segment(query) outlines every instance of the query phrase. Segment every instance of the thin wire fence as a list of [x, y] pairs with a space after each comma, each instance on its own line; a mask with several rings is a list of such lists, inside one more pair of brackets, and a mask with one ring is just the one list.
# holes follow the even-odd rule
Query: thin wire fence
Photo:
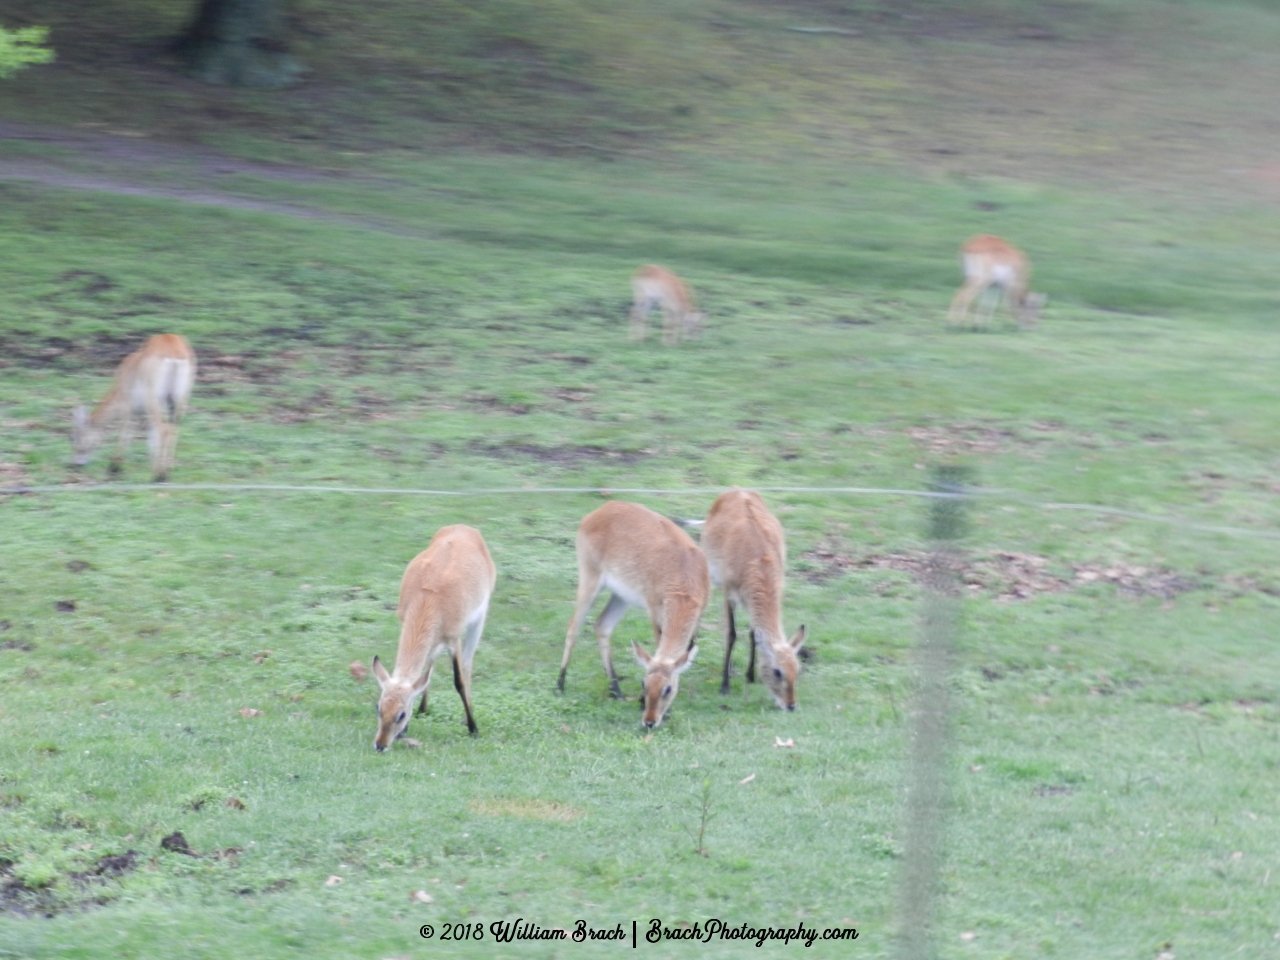
[[[597, 486], [585, 487], [504, 487], [451, 490], [447, 489], [244, 483], [240, 484], [202, 483], [127, 484], [123, 483], [75, 483], [70, 484], [26, 485], [0, 488], [0, 496], [45, 495], [71, 493], [114, 493], [156, 491], [257, 492], [461, 498], [573, 495], [713, 496], [724, 492], [728, 486], [665, 488]], [[1075, 511], [1163, 525], [1190, 531], [1246, 538], [1280, 541], [1280, 530], [1257, 527], [1244, 528], [1189, 520], [1176, 516], [1096, 504], [1042, 501], [1023, 491], [998, 488], [966, 488], [963, 496], [969, 498], [1002, 499], [1030, 508], [1048, 511]], [[849, 486], [793, 486], [765, 485], [749, 487], [759, 492], [853, 496], [881, 496], [932, 499], [953, 499], [957, 495], [933, 489], [913, 489]]]

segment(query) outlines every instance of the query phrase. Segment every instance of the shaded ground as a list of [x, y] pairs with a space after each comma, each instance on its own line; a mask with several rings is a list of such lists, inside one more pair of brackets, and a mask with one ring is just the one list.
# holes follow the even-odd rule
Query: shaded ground
[[[919, 171], [975, 177], [1120, 182], [1152, 189], [1196, 184], [1203, 190], [1279, 199], [1271, 93], [1280, 83], [1280, 63], [1266, 54], [1280, 39], [1280, 18], [1260, 4], [985, 0], [959, 8], [926, 0], [848, 4], [809, 0], [779, 6], [741, 0], [703, 0], [681, 8], [610, 7], [606, 16], [589, 0], [539, 7], [520, 0], [489, 0], [464, 11], [449, 3], [427, 6], [404, 0], [353, 10], [342, 0], [311, 0], [297, 6], [292, 35], [309, 74], [297, 89], [270, 94], [209, 87], [184, 78], [164, 47], [186, 21], [183, 4], [157, 9], [136, 0], [114, 0], [87, 8], [73, 0], [15, 0], [8, 14], [14, 24], [49, 23], [58, 62], [26, 71], [0, 88], [0, 135], [117, 163], [188, 163], [209, 180], [233, 173], [290, 181], [332, 176], [306, 167], [367, 164], [372, 155], [448, 147], [602, 158], [680, 147], [713, 154], [900, 165]], [[170, 144], [204, 142], [285, 162], [273, 165], [229, 160], [202, 146], [187, 154]], [[31, 122], [52, 120], [72, 130], [40, 129]]]

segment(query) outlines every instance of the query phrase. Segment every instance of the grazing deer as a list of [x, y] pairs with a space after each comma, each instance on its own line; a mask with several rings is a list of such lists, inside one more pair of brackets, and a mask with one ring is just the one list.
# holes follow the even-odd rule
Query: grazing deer
[[667, 345], [675, 345], [682, 331], [689, 336], [695, 335], [706, 315], [698, 311], [691, 290], [677, 275], [659, 266], [645, 264], [636, 271], [632, 279], [634, 301], [630, 316], [630, 336], [632, 340], [643, 340], [647, 333], [649, 311], [659, 306], [663, 314], [663, 342]]
[[436, 658], [447, 649], [453, 661], [454, 685], [462, 700], [469, 732], [474, 736], [478, 732], [473, 713], [470, 690], [473, 656], [480, 640], [497, 572], [480, 532], [461, 524], [441, 528], [425, 550], [410, 562], [402, 578], [398, 614], [402, 626], [394, 670], [390, 676], [375, 655], [371, 667], [382, 691], [377, 705], [379, 721], [373, 747], [380, 753], [405, 733], [413, 700], [421, 695], [418, 715], [426, 712], [428, 690]]
[[800, 668], [798, 653], [807, 638], [804, 625], [788, 640], [784, 631], [781, 610], [785, 579], [786, 549], [783, 528], [757, 493], [736, 488], [721, 494], [713, 504], [702, 529], [701, 540], [713, 582], [723, 589], [725, 625], [725, 650], [721, 694], [728, 694], [732, 654], [736, 637], [734, 607], [744, 610], [749, 616], [751, 645], [746, 682], [755, 682], [755, 661], [758, 648], [763, 660], [763, 679], [779, 708], [796, 709], [795, 685]]
[[638, 504], [611, 501], [585, 517], [577, 533], [578, 584], [576, 604], [568, 629], [557, 689], [563, 692], [567, 667], [580, 629], [600, 590], [609, 589], [611, 597], [594, 625], [600, 652], [613, 697], [622, 697], [611, 659], [610, 636], [629, 606], [647, 609], [653, 626], [656, 648], [652, 657], [633, 642], [633, 652], [645, 670], [642, 700], [642, 724], [651, 729], [661, 722], [678, 690], [679, 675], [690, 666], [696, 653], [696, 631], [711, 590], [706, 561], [699, 547], [672, 521]]
[[[980, 235], [972, 238], [960, 248], [964, 282], [953, 298], [948, 315], [948, 323], [955, 323], [964, 319], [975, 299], [985, 295], [990, 304], [983, 321], [989, 323], [1001, 298], [1021, 326], [1034, 326], [1040, 310], [1048, 300], [1045, 294], [1028, 292], [1031, 270], [1028, 259], [1022, 251], [997, 237], [989, 235]], [[989, 293], [993, 287], [998, 288], [998, 294]]]
[[163, 334], [150, 337], [142, 348], [123, 359], [115, 373], [112, 388], [104, 400], [90, 413], [85, 405], [74, 408], [72, 438], [76, 466], [84, 466], [103, 440], [106, 427], [113, 421], [119, 421], [118, 444], [110, 464], [111, 473], [119, 472], [128, 446], [132, 440], [135, 415], [146, 415], [152, 475], [155, 481], [165, 481], [172, 466], [179, 422], [185, 411], [196, 374], [196, 357], [188, 342], [179, 334]]

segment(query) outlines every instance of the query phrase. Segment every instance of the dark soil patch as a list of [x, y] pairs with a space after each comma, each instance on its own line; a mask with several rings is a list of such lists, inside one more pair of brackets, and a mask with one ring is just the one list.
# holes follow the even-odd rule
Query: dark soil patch
[[523, 415], [530, 412], [529, 405], [522, 403], [509, 403], [495, 396], [479, 394], [474, 394], [463, 398], [466, 402], [484, 406], [496, 410], [503, 410], [514, 415]]
[[121, 337], [110, 334], [100, 334], [81, 341], [74, 341], [58, 337], [37, 337], [14, 335], [0, 338], [0, 353], [9, 363], [30, 368], [52, 368], [79, 371], [98, 368], [114, 369], [124, 357], [142, 345], [142, 337]]
[[[962, 558], [957, 571], [961, 585], [968, 593], [992, 595], [999, 603], [1027, 599], [1046, 593], [1059, 593], [1096, 583], [1110, 584], [1126, 595], [1154, 597], [1167, 600], [1205, 585], [1202, 581], [1167, 568], [1119, 563], [1108, 564], [1082, 563], [1070, 565], [1057, 563], [1045, 556], [1021, 552], [998, 551]], [[811, 582], [820, 584], [854, 570], [893, 570], [907, 573], [918, 582], [928, 574], [929, 557], [927, 553], [896, 553], [855, 556], [835, 538], [828, 536], [812, 549], [799, 556], [812, 567], [801, 575]]]
[[184, 836], [180, 831], [176, 831], [162, 839], [160, 845], [162, 849], [172, 852], [194, 857], [199, 856], [189, 845]]
[[1075, 792], [1071, 787], [1059, 785], [1041, 785], [1034, 789], [1034, 795], [1039, 797], [1054, 796], [1069, 796]]
[[594, 445], [568, 445], [548, 447], [525, 443], [508, 443], [497, 445], [488, 445], [475, 441], [470, 444], [470, 450], [483, 455], [504, 460], [532, 459], [542, 463], [567, 466], [593, 462], [613, 462], [621, 464], [634, 464], [649, 455], [641, 451], [618, 451]]
[[71, 878], [82, 882], [86, 882], [102, 878], [117, 878], [134, 869], [139, 855], [135, 850], [129, 850], [122, 854], [105, 856], [99, 859], [92, 869], [87, 871], [69, 874]]
[[82, 560], [72, 560], [67, 562], [66, 567], [70, 572], [77, 573], [90, 569], [92, 566], [89, 562]]
[[1036, 425], [1034, 434], [1026, 435], [1008, 427], [976, 423], [953, 424], [910, 427], [906, 432], [909, 438], [932, 455], [943, 457], [957, 455], [994, 455], [1016, 447], [1024, 448], [1044, 442], [1053, 428], [1046, 425]]
[[61, 600], [55, 602], [55, 611], [62, 613], [71, 613], [76, 611], [76, 603], [72, 600]]
[[136, 868], [138, 853], [132, 849], [120, 854], [103, 856], [90, 869], [66, 874], [80, 896], [67, 897], [56, 895], [53, 885], [36, 888], [28, 887], [21, 878], [14, 875], [12, 861], [0, 861], [0, 913], [50, 917], [67, 910], [108, 903], [110, 899], [92, 891], [111, 880], [118, 879]]
[[15, 650], [23, 652], [29, 652], [34, 650], [34, 645], [28, 642], [22, 641], [15, 639], [7, 639], [0, 642], [0, 650]]

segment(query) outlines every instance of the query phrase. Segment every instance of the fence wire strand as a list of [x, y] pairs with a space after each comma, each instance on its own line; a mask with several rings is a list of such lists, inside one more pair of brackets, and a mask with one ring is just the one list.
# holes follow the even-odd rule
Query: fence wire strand
[[[422, 488], [396, 488], [287, 484], [152, 483], [148, 484], [116, 483], [72, 483], [68, 484], [25, 485], [0, 488], [0, 496], [46, 495], [63, 493], [173, 491], [300, 493], [453, 498], [523, 496], [581, 495], [711, 496], [723, 493], [728, 487], [655, 488], [598, 486], [580, 487], [506, 487], [457, 490]], [[1047, 511], [1075, 511], [1162, 525], [1190, 531], [1237, 537], [1280, 541], [1280, 530], [1257, 527], [1245, 528], [1186, 520], [1180, 517], [1096, 504], [1040, 501], [1025, 492], [996, 488], [965, 489], [963, 496], [970, 498], [1001, 499], [1029, 508]], [[850, 496], [887, 496], [940, 500], [953, 499], [958, 495], [939, 490], [849, 486], [748, 485], [749, 489], [767, 493], [822, 494]]]

